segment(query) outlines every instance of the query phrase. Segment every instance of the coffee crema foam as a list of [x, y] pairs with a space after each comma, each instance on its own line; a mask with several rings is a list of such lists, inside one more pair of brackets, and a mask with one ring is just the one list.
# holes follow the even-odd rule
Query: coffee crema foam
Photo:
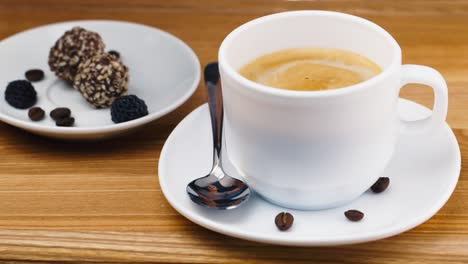
[[338, 49], [326, 48], [295, 48], [291, 49], [282, 50], [261, 56], [242, 67], [238, 72], [244, 77], [252, 81], [272, 87], [289, 90], [305, 91], [324, 90], [341, 88], [356, 84], [367, 80], [380, 73], [382, 70], [376, 63], [359, 54], [352, 52]]

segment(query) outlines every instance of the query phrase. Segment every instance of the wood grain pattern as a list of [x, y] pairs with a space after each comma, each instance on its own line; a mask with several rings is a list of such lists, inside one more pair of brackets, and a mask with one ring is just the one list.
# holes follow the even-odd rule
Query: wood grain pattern
[[[462, 171], [460, 181], [454, 194], [440, 212], [424, 224], [406, 233], [376, 242], [342, 247], [298, 248], [274, 246], [244, 241], [224, 236], [204, 229], [183, 218], [170, 207], [160, 191], [157, 175], [158, 158], [163, 144], [170, 132], [183, 117], [205, 101], [205, 94], [201, 86], [190, 100], [177, 110], [140, 131], [121, 139], [90, 143], [73, 143], [54, 141], [29, 134], [5, 124], [0, 125], [0, 260], [6, 263], [99, 262], [130, 262], [143, 261], [184, 263], [348, 263], [468, 263], [468, 175], [466, 170], [468, 147], [468, 1], [458, 0], [450, 1], [428, 0], [402, 1], [340, 0], [319, 1], [247, 0], [232, 1], [222, 0], [153, 1], [149, 0], [77, 0], [73, 1], [55, 0], [0, 0], [0, 38], [37, 26], [58, 21], [82, 19], [110, 19], [134, 21], [167, 30], [186, 41], [198, 55], [203, 65], [216, 59], [217, 49], [225, 35], [238, 25], [261, 15], [288, 10], [309, 9], [321, 9], [341, 11], [365, 17], [383, 26], [398, 40], [404, 51], [404, 62], [428, 65], [439, 69], [448, 81], [450, 106], [448, 122], [454, 129], [462, 150]], [[433, 99], [430, 89], [423, 86], [410, 85], [402, 91], [402, 96], [430, 106]]]

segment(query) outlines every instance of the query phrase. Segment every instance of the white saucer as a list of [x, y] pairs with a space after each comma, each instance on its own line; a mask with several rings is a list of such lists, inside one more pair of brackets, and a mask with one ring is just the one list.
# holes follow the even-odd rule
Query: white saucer
[[[147, 26], [133, 23], [113, 21], [72, 21], [43, 26], [19, 33], [1, 41], [0, 48], [0, 120], [23, 129], [39, 134], [53, 137], [73, 139], [91, 139], [108, 137], [113, 135], [120, 134], [150, 122], [162, 116], [175, 109], [188, 99], [197, 88], [200, 78], [200, 65], [198, 59], [192, 50], [182, 41], [166, 32]], [[129, 94], [134, 94], [144, 100], [148, 106], [149, 115], [136, 120], [118, 124], [112, 123], [109, 109], [96, 110], [84, 100], [80, 93], [58, 78], [49, 70], [48, 61], [49, 51], [59, 37], [74, 26], [79, 26], [99, 33], [105, 42], [107, 51], [114, 50], [119, 52], [123, 61], [129, 68], [130, 73], [129, 84]], [[38, 68], [44, 70], [46, 78], [42, 81], [33, 83], [38, 95], [38, 102], [35, 106], [40, 106], [48, 113], [56, 107], [61, 106], [70, 108], [76, 121], [74, 127], [56, 127], [51, 117], [39, 122], [32, 122], [28, 117], [28, 111], [13, 108], [4, 100], [4, 91], [9, 82], [18, 79], [24, 79], [24, 72], [33, 68]]]
[[[302, 246], [335, 245], [365, 242], [392, 236], [410, 229], [429, 219], [445, 204], [455, 188], [460, 172], [460, 151], [455, 136], [447, 124], [443, 129], [424, 135], [412, 136], [406, 135], [401, 137], [396, 150], [394, 158], [384, 174], [392, 180], [390, 186], [384, 193], [376, 194], [369, 191], [348, 205], [338, 208], [319, 211], [299, 211], [282, 208], [270, 203], [255, 195], [244, 205], [231, 211], [219, 211], [200, 207], [192, 202], [186, 193], [186, 185], [193, 179], [207, 174], [211, 168], [212, 154], [212, 144], [208, 108], [205, 104], [191, 113], [176, 127], [167, 140], [162, 150], [159, 162], [159, 179], [162, 191], [169, 202], [177, 211], [195, 223], [217, 232], [244, 239], [275, 244]], [[416, 119], [429, 115], [430, 111], [425, 107], [400, 98], [399, 107], [402, 117], [409, 120]], [[278, 231], [274, 223], [274, 216], [283, 211], [291, 212], [295, 218], [294, 226], [286, 232]], [[349, 222], [342, 213], [349, 209], [357, 209], [365, 212], [365, 218], [359, 222]], [[224, 164], [229, 174], [238, 177], [230, 162], [226, 159]]]

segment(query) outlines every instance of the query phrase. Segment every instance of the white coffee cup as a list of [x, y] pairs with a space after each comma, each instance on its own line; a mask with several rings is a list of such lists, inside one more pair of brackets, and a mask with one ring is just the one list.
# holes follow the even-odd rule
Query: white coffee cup
[[[398, 137], [402, 133], [425, 133], [430, 129], [436, 129], [444, 124], [447, 112], [448, 101], [446, 84], [439, 72], [426, 66], [402, 65], [400, 47], [391, 35], [379, 26], [365, 19], [346, 14], [326, 11], [294, 11], [265, 16], [249, 22], [232, 31], [224, 40], [219, 51], [219, 63], [224, 100], [226, 127], [226, 146], [229, 158], [250, 186], [263, 197], [279, 205], [296, 209], [322, 209], [340, 206], [360, 196], [382, 175], [393, 154]], [[379, 65], [384, 71], [367, 81], [341, 89], [321, 91], [293, 91], [274, 88], [250, 81], [239, 74], [238, 69], [259, 56], [279, 50], [300, 47], [322, 47], [349, 50], [365, 56]], [[420, 83], [433, 87], [435, 97], [432, 115], [426, 119], [413, 121], [403, 121], [398, 117], [397, 104], [400, 88], [407, 83]]]

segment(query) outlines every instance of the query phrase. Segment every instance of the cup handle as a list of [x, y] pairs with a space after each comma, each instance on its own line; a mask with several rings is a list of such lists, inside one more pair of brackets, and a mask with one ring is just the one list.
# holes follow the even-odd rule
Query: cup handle
[[423, 84], [432, 87], [434, 94], [434, 103], [432, 113], [429, 117], [423, 119], [411, 121], [401, 120], [402, 133], [422, 133], [431, 129], [442, 126], [445, 122], [448, 108], [448, 94], [447, 85], [441, 74], [436, 70], [430, 67], [418, 65], [407, 64], [402, 66], [402, 87], [407, 84], [413, 83], [418, 84]]

